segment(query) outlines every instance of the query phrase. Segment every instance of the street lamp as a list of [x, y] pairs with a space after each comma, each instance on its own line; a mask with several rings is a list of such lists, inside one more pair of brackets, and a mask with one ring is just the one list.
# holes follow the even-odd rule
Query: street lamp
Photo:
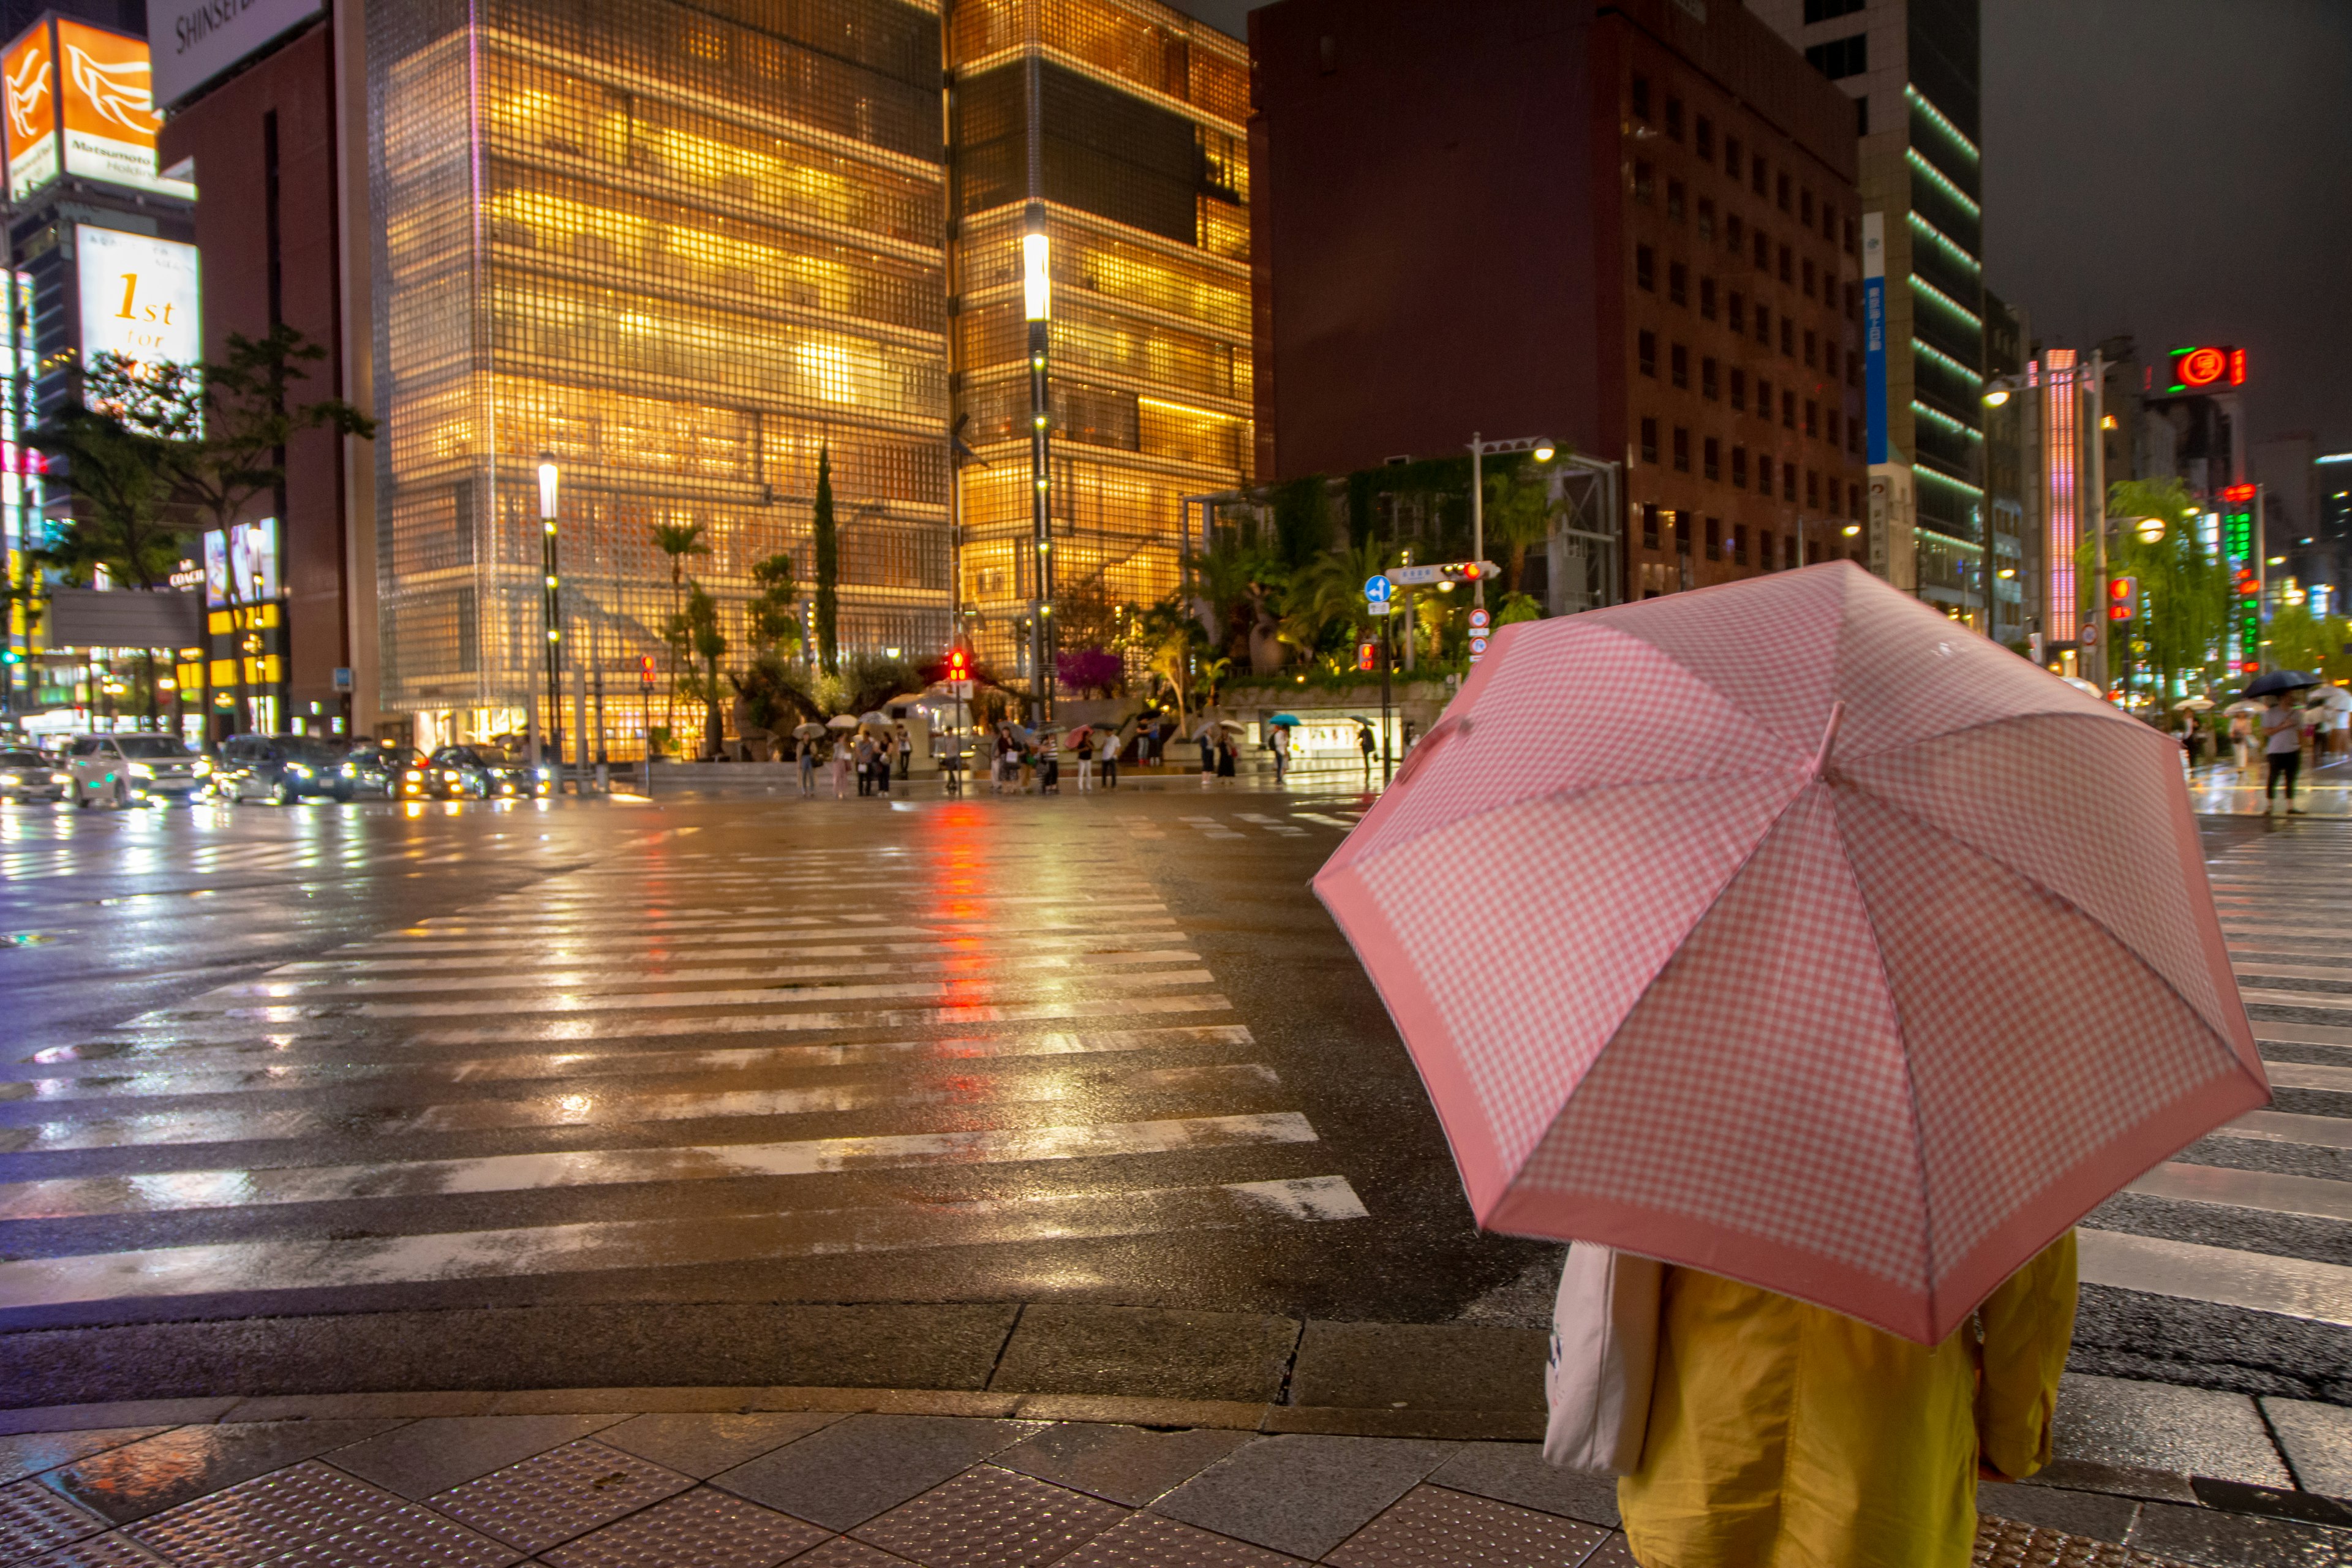
[[[1510, 440], [1486, 441], [1475, 431], [1468, 445], [1473, 459], [1473, 480], [1472, 489], [1474, 536], [1472, 560], [1485, 560], [1483, 539], [1483, 459], [1486, 455], [1526, 452], [1539, 463], [1549, 463], [1555, 458], [1558, 449], [1555, 441], [1544, 437], [1528, 437]], [[1474, 605], [1483, 608], [1485, 585], [1483, 574], [1474, 583]]]
[[1051, 243], [1041, 205], [1029, 208], [1022, 238], [1023, 289], [1030, 374], [1033, 541], [1029, 632], [1032, 687], [1037, 700], [1037, 721], [1041, 725], [1051, 721], [1054, 692], [1050, 664], [1054, 639], [1049, 631], [1053, 593], [1050, 527], [1050, 400], [1048, 373], [1051, 309]]
[[559, 470], [551, 454], [541, 451], [537, 468], [540, 510], [543, 527], [542, 552], [543, 574], [542, 616], [545, 637], [548, 728], [555, 765], [560, 773], [564, 760], [561, 724], [560, 660], [562, 630], [558, 559], [558, 503]]
[[2140, 520], [2137, 526], [2136, 532], [2140, 542], [2147, 544], [2156, 544], [2163, 539], [2168, 525], [2162, 517], [2149, 516]]

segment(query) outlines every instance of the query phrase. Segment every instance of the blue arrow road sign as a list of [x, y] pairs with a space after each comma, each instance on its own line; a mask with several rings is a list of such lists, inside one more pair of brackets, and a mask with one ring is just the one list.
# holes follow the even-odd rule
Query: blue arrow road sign
[[1390, 577], [1376, 574], [1367, 579], [1363, 590], [1369, 603], [1385, 603], [1391, 599], [1392, 588]]

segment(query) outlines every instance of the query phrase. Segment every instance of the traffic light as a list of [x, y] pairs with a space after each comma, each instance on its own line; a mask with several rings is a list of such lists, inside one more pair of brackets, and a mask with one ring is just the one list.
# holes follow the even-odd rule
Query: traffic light
[[1356, 668], [1360, 671], [1371, 671], [1376, 668], [1377, 644], [1373, 638], [1367, 637], [1360, 639], [1358, 646]]
[[970, 655], [961, 647], [950, 650], [947, 656], [945, 679], [951, 681], [961, 681], [971, 678]]
[[2136, 577], [2126, 575], [2111, 578], [2108, 584], [2108, 618], [2112, 621], [2126, 622], [2137, 618], [2137, 589]]
[[649, 689], [655, 683], [655, 658], [648, 653], [639, 657], [641, 686]]
[[1495, 563], [1485, 561], [1468, 561], [1434, 564], [1401, 566], [1389, 569], [1385, 575], [1395, 586], [1411, 587], [1463, 584], [1472, 584], [1493, 581], [1500, 576], [1500, 569]]

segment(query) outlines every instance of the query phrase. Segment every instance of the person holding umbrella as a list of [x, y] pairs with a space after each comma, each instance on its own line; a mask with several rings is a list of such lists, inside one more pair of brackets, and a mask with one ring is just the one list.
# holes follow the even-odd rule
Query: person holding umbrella
[[2265, 784], [2265, 815], [2272, 809], [2282, 779], [2285, 784], [2286, 808], [2289, 815], [2305, 815], [2294, 800], [2302, 752], [2304, 719], [2300, 710], [2289, 700], [2290, 696], [2317, 684], [2316, 678], [2291, 670], [2270, 670], [2258, 675], [2245, 689], [2245, 696], [2261, 702], [2259, 720], [2267, 770]]
[[[1378, 988], [1429, 1090], [1477, 1223], [1494, 1232], [1571, 1241], [1556, 1316], [1548, 1458], [1615, 1473], [1631, 1554], [1648, 1568], [1963, 1568], [1971, 1561], [1979, 1468], [2019, 1479], [2046, 1464], [2074, 1309], [2076, 1222], [2151, 1167], [2269, 1098], [2170, 740], [2095, 696], [2075, 690], [1845, 561], [1509, 627], [1313, 882]], [[1627, 710], [1674, 712], [1676, 722], [1629, 754], [1612, 721]], [[1510, 909], [1514, 939], [1494, 942], [1482, 921]]]

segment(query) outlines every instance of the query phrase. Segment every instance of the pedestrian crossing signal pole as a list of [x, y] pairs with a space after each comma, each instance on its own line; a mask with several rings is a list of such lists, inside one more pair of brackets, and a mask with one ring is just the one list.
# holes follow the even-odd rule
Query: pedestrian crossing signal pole
[[1054, 589], [1051, 553], [1048, 349], [1050, 330], [1050, 237], [1045, 232], [1042, 208], [1032, 207], [1022, 242], [1030, 382], [1034, 559], [1032, 563], [1029, 644], [1033, 691], [1035, 695], [1036, 721], [1042, 727], [1053, 718], [1054, 680], [1051, 667], [1055, 639], [1051, 624]]
[[562, 730], [560, 579], [558, 573], [558, 467], [550, 453], [541, 453], [537, 471], [540, 509], [543, 528], [542, 552], [544, 578], [542, 596], [549, 734], [558, 792], [565, 762]]

